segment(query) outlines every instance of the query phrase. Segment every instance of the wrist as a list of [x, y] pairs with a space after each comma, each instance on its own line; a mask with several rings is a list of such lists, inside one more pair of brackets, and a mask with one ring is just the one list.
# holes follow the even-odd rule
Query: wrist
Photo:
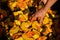
[[48, 9], [49, 8], [45, 7], [43, 9], [46, 13]]

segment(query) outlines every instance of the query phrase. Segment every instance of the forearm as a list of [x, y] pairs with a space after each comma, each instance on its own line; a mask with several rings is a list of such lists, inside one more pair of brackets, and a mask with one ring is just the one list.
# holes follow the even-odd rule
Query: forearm
[[45, 6], [44, 9], [46, 11], [58, 0], [48, 0], [48, 1]]

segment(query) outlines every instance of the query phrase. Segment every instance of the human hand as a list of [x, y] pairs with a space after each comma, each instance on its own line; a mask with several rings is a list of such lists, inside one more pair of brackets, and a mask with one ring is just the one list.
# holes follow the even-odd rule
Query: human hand
[[46, 12], [44, 9], [42, 9], [40, 10], [34, 14], [32, 18], [31, 17], [31, 22], [32, 22], [38, 18], [40, 18], [39, 23], [42, 24], [44, 16], [45, 16]]

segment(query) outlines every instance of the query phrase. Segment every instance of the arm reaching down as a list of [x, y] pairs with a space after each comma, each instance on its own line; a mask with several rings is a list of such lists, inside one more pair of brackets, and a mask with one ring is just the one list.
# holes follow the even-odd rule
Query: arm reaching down
[[37, 12], [35, 14], [32, 18], [31, 21], [32, 21], [36, 20], [36, 18], [40, 18], [39, 23], [42, 24], [43, 20], [44, 17], [47, 11], [57, 0], [47, 0], [47, 2], [44, 0], [43, 1], [45, 4], [45, 6]]
[[47, 0], [47, 2], [44, 8], [44, 10], [48, 11], [47, 10], [58, 0]]

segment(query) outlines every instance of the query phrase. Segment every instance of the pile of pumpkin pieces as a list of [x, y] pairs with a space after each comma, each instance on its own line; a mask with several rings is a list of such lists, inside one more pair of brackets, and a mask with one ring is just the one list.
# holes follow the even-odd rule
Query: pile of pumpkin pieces
[[[33, 22], [30, 22], [28, 15], [29, 15], [29, 12], [28, 12], [24, 14], [23, 10], [28, 9], [28, 6], [27, 5], [28, 4], [29, 6], [32, 6], [33, 1], [32, 0], [25, 0], [24, 2], [23, 0], [19, 0], [17, 3], [15, 0], [14, 2], [9, 1], [9, 6], [11, 9], [13, 11], [15, 6], [19, 7], [21, 9], [20, 11], [13, 12], [13, 14], [15, 17], [18, 16], [17, 19], [15, 19], [13, 24], [14, 24], [13, 27], [9, 30], [9, 33], [13, 40], [46, 40], [47, 39], [47, 36], [49, 34], [49, 36], [51, 36], [53, 31], [52, 31], [51, 26], [53, 23], [51, 18], [49, 18], [49, 13], [54, 18], [55, 16], [54, 12], [50, 9], [46, 13], [45, 17], [44, 17], [43, 24], [41, 26], [37, 20], [33, 21]], [[36, 6], [36, 7], [38, 7]], [[27, 3], [27, 4], [26, 4]], [[40, 7], [41, 7], [41, 6]]]
[[[33, 22], [31, 22], [28, 20], [28, 14], [25, 15], [25, 14], [20, 15], [20, 17], [18, 18], [18, 20], [14, 20], [14, 26], [10, 29], [10, 35], [13, 39], [16, 39], [16, 40], [25, 40], [26, 39], [26, 40], [36, 40], [37, 39], [37, 40], [40, 40], [41, 37], [41, 40], [42, 40], [42, 37], [44, 40], [46, 40], [47, 37], [46, 37], [48, 33], [48, 34], [52, 32], [51, 26], [53, 23], [51, 18], [50, 19], [48, 13], [46, 13], [46, 16], [44, 17], [44, 20], [43, 20], [43, 25], [41, 25], [38, 23], [38, 21], [33, 21]], [[21, 11], [19, 11], [15, 13], [19, 13], [20, 12], [21, 13]], [[54, 14], [51, 14], [54, 17], [55, 17]], [[44, 36], [41, 36], [41, 32]], [[49, 12], [50, 13], [50, 11], [52, 12], [50, 9]], [[27, 17], [25, 18], [25, 17]], [[50, 35], [51, 36], [51, 34]], [[15, 15], [15, 14], [14, 14]], [[21, 35], [21, 36], [20, 35]], [[20, 36], [20, 37], [19, 37]], [[32, 37], [32, 38], [31, 38]]]

